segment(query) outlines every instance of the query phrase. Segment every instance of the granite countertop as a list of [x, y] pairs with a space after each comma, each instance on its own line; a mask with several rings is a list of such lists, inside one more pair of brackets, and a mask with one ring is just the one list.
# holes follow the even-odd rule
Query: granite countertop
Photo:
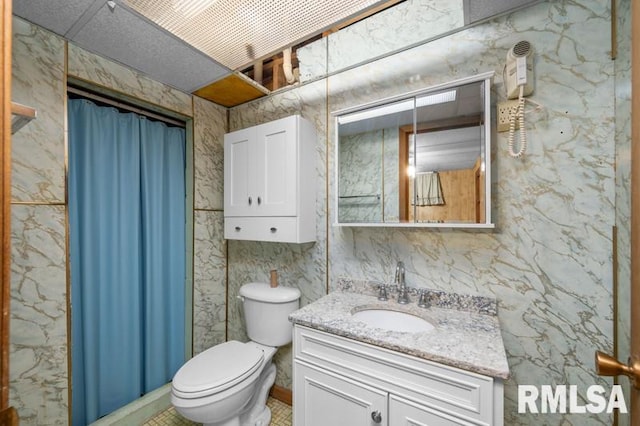
[[[342, 291], [336, 291], [290, 314], [289, 318], [293, 323], [323, 331], [465, 370], [496, 378], [506, 379], [510, 375], [496, 311], [495, 299], [480, 297], [472, 297], [438, 291], [429, 291], [427, 296], [431, 306], [427, 308], [417, 307], [417, 296], [412, 296], [410, 305], [401, 305], [396, 302], [395, 293], [389, 293], [389, 301], [380, 301], [374, 296], [376, 284], [363, 282], [358, 285], [353, 281], [344, 280], [339, 285]], [[436, 327], [432, 331], [412, 333], [385, 330], [369, 326], [352, 318], [352, 314], [358, 310], [380, 308], [410, 313], [423, 318]]]

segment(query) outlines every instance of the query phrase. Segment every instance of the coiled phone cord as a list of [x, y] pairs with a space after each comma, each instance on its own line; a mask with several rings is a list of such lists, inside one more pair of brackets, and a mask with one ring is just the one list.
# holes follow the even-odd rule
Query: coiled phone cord
[[[508, 141], [509, 155], [514, 158], [519, 158], [523, 156], [526, 150], [527, 144], [526, 134], [524, 126], [525, 122], [524, 121], [525, 100], [524, 95], [524, 85], [520, 85], [519, 100], [518, 106], [515, 113], [515, 116], [511, 118], [510, 123]], [[520, 146], [518, 153], [514, 152], [516, 118], [519, 122], [520, 138]]]

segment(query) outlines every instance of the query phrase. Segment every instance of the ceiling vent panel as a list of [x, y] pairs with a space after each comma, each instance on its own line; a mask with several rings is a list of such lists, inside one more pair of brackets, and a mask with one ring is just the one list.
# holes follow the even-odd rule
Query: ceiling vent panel
[[186, 42], [233, 70], [241, 69], [256, 60], [264, 58], [333, 26], [384, 2], [379, 0], [330, 0], [318, 1], [296, 0], [255, 0], [250, 2], [240, 0], [123, 0], [125, 4], [165, 29], [176, 35]]

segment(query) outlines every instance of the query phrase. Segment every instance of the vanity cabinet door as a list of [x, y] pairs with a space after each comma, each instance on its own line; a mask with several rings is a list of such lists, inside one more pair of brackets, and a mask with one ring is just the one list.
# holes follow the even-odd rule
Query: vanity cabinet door
[[457, 418], [446, 413], [402, 398], [395, 395], [390, 395], [389, 400], [389, 425], [398, 426], [469, 426], [482, 424], [486, 423], [473, 423]]
[[294, 420], [293, 424], [297, 426], [319, 426], [336, 425], [363, 426], [392, 425], [388, 422], [387, 413], [387, 403], [388, 393], [379, 389], [361, 383], [300, 362], [295, 362], [295, 369]]

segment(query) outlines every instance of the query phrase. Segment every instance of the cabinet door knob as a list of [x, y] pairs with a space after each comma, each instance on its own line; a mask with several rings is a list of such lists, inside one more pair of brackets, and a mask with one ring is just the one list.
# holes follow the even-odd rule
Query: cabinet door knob
[[257, 200], [258, 205], [262, 204], [261, 203], [261, 197], [259, 196], [258, 195]]
[[371, 413], [371, 417], [374, 423], [381, 423], [382, 419], [382, 415], [381, 415], [380, 411], [376, 410]]
[[277, 232], [277, 228], [276, 227], [272, 227], [271, 226], [270, 231], [273, 233]]
[[252, 198], [250, 195], [248, 198], [248, 204], [251, 205], [252, 205]]
[[236, 226], [235, 229], [235, 231], [240, 231], [241, 229], [241, 227], [240, 226]]

